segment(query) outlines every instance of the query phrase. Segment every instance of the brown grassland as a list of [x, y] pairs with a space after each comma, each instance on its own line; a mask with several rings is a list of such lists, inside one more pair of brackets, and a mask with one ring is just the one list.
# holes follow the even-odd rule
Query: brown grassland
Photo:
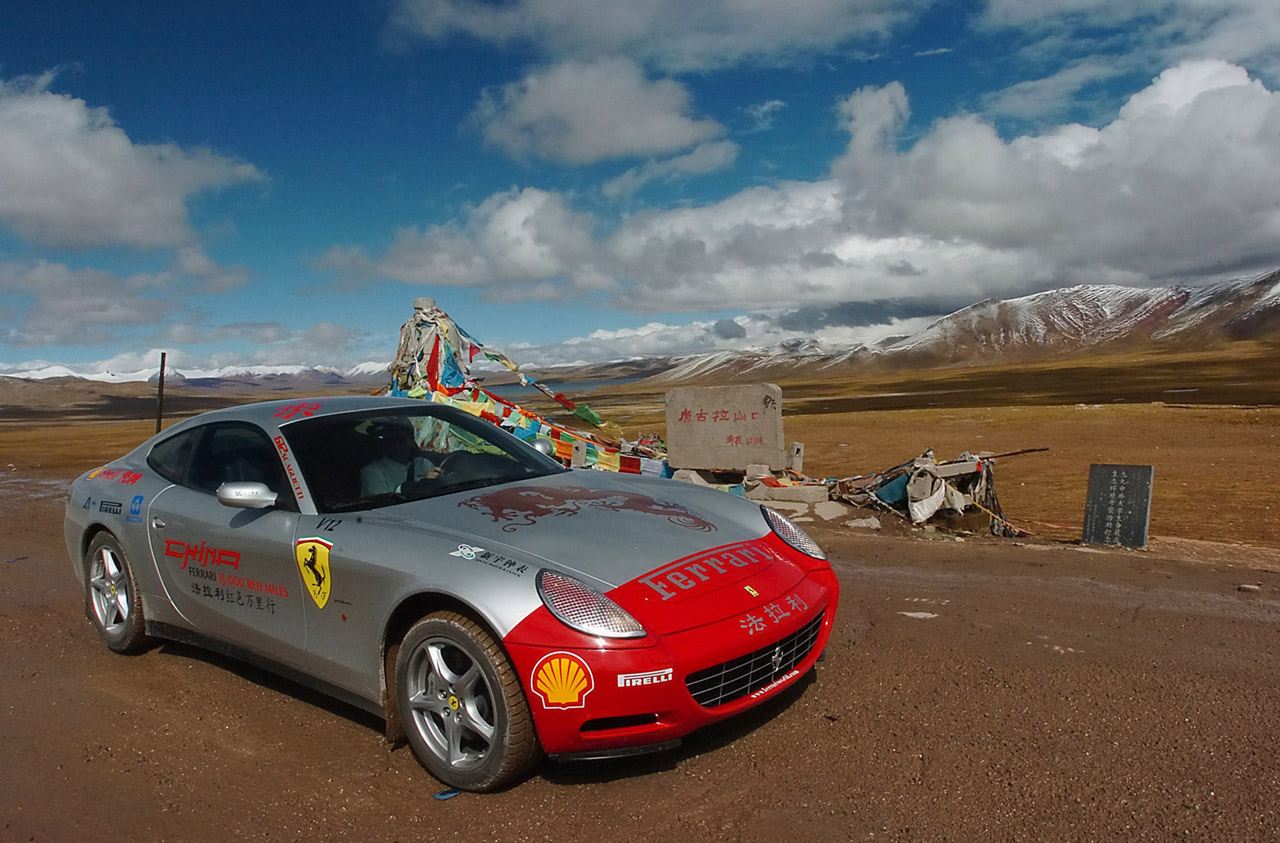
[[[1271, 486], [1280, 470], [1280, 357], [1274, 344], [1251, 342], [1198, 351], [1144, 352], [981, 367], [827, 377], [815, 376], [782, 381], [786, 439], [805, 443], [805, 472], [816, 477], [848, 477], [888, 468], [932, 448], [941, 461], [968, 451], [1006, 452], [1044, 446], [1048, 451], [1007, 458], [996, 463], [997, 490], [1006, 515], [1018, 526], [1046, 539], [1079, 540], [1090, 463], [1152, 464], [1155, 478], [1151, 516], [1151, 535], [1280, 548], [1280, 502], [1271, 502]], [[0, 395], [0, 471], [13, 476], [72, 477], [127, 450], [154, 431], [154, 400], [145, 384], [116, 387], [53, 384], [9, 389]], [[642, 381], [583, 396], [601, 415], [622, 425], [627, 434], [665, 431], [662, 402], [666, 388]], [[216, 406], [290, 395], [282, 392], [245, 391], [233, 394], [175, 390], [165, 397], [170, 419]], [[546, 399], [526, 401], [529, 408], [550, 413]]]

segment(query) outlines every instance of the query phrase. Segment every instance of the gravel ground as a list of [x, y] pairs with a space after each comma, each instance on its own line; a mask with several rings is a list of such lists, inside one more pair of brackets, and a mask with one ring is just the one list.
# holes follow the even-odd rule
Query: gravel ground
[[562, 843], [610, 838], [756, 840], [1274, 840], [1279, 837], [1280, 567], [1239, 547], [1153, 543], [1154, 551], [1088, 551], [1065, 545], [870, 535], [816, 523], [812, 531], [833, 557], [844, 590], [838, 623], [824, 662], [790, 693], [736, 721], [693, 735], [678, 751], [625, 761], [571, 767], [545, 763], [523, 783], [501, 794], [433, 799], [442, 789], [403, 748], [388, 748], [375, 719], [266, 674], [185, 646], [164, 644], [132, 658], [112, 655], [95, 639], [61, 537], [62, 498], [45, 483], [6, 477], [0, 506], [0, 841], [118, 839], [184, 841], [553, 840]]

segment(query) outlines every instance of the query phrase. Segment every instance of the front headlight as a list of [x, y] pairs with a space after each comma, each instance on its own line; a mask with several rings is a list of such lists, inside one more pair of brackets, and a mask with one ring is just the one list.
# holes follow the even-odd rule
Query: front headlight
[[761, 510], [766, 520], [773, 532], [789, 545], [800, 552], [817, 559], [826, 560], [826, 556], [814, 540], [797, 525], [785, 516], [767, 506], [762, 505]]
[[639, 638], [646, 634], [642, 626], [617, 604], [596, 590], [576, 579], [564, 574], [544, 569], [539, 571], [537, 578], [537, 586], [540, 597], [552, 614], [571, 628], [590, 635], [614, 638]]

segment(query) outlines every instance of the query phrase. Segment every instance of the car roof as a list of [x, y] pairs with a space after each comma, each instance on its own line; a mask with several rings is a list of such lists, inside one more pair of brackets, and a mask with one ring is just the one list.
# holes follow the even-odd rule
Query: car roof
[[165, 429], [164, 434], [172, 434], [187, 428], [216, 421], [247, 421], [271, 430], [303, 419], [370, 410], [383, 410], [399, 408], [422, 408], [425, 402], [417, 399], [382, 396], [334, 396], [306, 397], [290, 396], [286, 398], [229, 407], [210, 411], [182, 420]]

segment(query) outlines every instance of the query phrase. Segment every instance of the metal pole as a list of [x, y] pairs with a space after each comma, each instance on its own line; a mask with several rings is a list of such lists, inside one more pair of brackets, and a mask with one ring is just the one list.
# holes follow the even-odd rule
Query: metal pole
[[157, 435], [161, 431], [163, 412], [164, 391], [166, 360], [167, 354], [162, 351], [160, 359], [160, 366], [158, 382], [157, 407], [156, 412], [156, 431]]

